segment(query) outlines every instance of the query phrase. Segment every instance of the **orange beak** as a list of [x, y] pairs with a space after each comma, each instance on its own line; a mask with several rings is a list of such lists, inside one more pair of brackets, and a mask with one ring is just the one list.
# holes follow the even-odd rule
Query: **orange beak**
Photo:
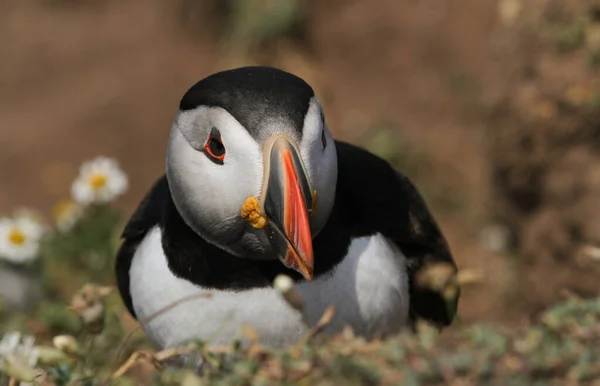
[[296, 147], [288, 137], [280, 136], [273, 141], [265, 161], [266, 183], [261, 201], [262, 211], [269, 219], [266, 229], [276, 252], [284, 265], [297, 271], [308, 281], [312, 281], [314, 264], [313, 259], [312, 237], [310, 229], [308, 208], [312, 208], [312, 194], [302, 162]]

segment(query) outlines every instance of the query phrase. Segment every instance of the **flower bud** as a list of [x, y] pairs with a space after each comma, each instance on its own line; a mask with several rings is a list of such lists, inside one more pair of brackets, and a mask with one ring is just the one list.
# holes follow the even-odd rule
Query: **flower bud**
[[54, 347], [68, 354], [76, 355], [80, 353], [79, 345], [77, 341], [73, 336], [67, 335], [58, 335], [53, 338], [53, 343]]
[[293, 280], [289, 276], [281, 274], [275, 278], [274, 283], [275, 288], [282, 296], [290, 306], [299, 311], [302, 311], [304, 307], [304, 300], [302, 296], [298, 290], [294, 286]]

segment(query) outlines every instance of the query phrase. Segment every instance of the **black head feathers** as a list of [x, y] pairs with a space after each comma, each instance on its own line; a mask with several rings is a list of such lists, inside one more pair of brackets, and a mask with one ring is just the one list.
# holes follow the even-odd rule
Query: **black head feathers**
[[184, 111], [193, 109], [201, 105], [219, 107], [225, 109], [245, 127], [252, 134], [260, 128], [268, 119], [284, 122], [297, 131], [300, 138], [305, 116], [309, 107], [310, 100], [314, 95], [313, 88], [302, 79], [290, 73], [275, 68], [255, 66], [257, 67], [243, 67], [216, 73], [201, 80], [189, 89], [181, 99], [179, 108]]

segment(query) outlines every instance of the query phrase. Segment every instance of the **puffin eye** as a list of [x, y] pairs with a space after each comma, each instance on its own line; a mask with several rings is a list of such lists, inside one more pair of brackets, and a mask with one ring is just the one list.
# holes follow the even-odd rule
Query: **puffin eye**
[[221, 139], [220, 132], [216, 128], [212, 128], [211, 132], [207, 141], [204, 147], [204, 151], [207, 156], [213, 160], [221, 163], [224, 159], [226, 151]]

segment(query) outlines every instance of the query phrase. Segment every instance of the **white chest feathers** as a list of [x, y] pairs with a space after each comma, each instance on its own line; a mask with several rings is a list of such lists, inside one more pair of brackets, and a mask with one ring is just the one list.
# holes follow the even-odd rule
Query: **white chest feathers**
[[[150, 231], [135, 253], [130, 270], [130, 289], [135, 313], [151, 341], [160, 348], [175, 346], [197, 338], [212, 344], [229, 344], [233, 338], [241, 338], [241, 328], [246, 325], [253, 327], [263, 344], [270, 346], [282, 346], [295, 343], [307, 329], [303, 319], [311, 325], [315, 324], [328, 306], [333, 305], [335, 309], [335, 316], [325, 331], [338, 332], [349, 325], [355, 333], [368, 337], [395, 332], [406, 326], [409, 304], [408, 280], [406, 272], [406, 261], [402, 253], [382, 236], [378, 235], [354, 239], [345, 258], [332, 273], [315, 279], [312, 283], [304, 282], [296, 286], [305, 301], [305, 315], [301, 315], [287, 304], [273, 288], [262, 288], [236, 292], [223, 290], [206, 289], [174, 276], [168, 268], [161, 244], [160, 228], [156, 227]], [[152, 316], [166, 307], [158, 316]]]

